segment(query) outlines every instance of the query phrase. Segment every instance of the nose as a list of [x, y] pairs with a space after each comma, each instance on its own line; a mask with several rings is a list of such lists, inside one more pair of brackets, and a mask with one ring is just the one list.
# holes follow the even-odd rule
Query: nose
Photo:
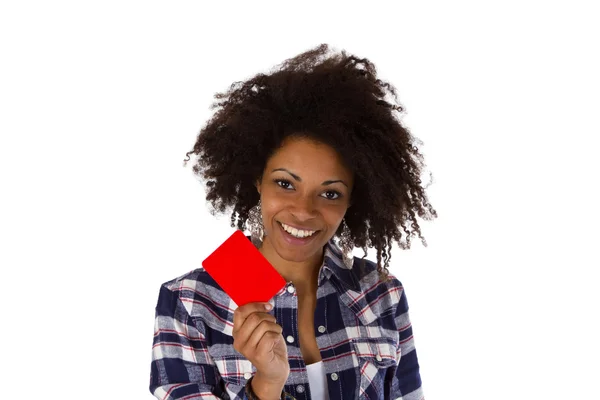
[[314, 202], [311, 196], [299, 196], [298, 198], [294, 199], [292, 203], [290, 208], [290, 212], [298, 222], [309, 220], [313, 218], [317, 215], [317, 211], [314, 206]]

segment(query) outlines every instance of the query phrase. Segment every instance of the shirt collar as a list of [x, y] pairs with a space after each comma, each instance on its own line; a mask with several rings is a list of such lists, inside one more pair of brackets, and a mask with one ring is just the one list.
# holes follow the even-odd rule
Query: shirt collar
[[346, 288], [360, 293], [361, 291], [359, 282], [356, 276], [356, 259], [352, 257], [353, 266], [349, 268], [344, 264], [342, 250], [335, 244], [333, 238], [328, 241], [324, 247], [324, 253], [323, 264], [319, 276], [318, 285], [321, 285], [324, 274], [327, 274], [328, 279], [333, 274]]

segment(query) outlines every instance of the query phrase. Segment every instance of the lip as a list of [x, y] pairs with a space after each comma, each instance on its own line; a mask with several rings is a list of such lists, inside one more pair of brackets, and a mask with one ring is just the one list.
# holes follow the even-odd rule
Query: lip
[[[302, 227], [297, 226], [286, 223], [285, 223], [286, 225], [299, 230], [312, 231], [318, 231], [318, 229], [314, 229], [310, 228]], [[280, 223], [282, 222], [278, 221], [276, 221]]]
[[306, 245], [310, 243], [320, 234], [320, 230], [317, 230], [312, 236], [307, 239], [304, 239], [296, 238], [287, 233], [283, 228], [279, 222], [278, 224], [277, 224], [281, 233], [281, 235], [285, 242], [292, 245], [301, 246]]

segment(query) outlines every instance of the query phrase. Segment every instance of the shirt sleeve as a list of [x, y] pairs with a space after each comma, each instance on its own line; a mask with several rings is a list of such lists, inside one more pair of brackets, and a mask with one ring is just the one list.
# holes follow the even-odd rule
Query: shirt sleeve
[[[160, 290], [155, 317], [155, 327], [153, 343], [150, 384], [149, 390], [156, 398], [161, 400], [192, 399], [212, 400], [217, 399], [231, 399], [226, 391], [224, 383], [212, 358], [208, 352], [205, 336], [205, 328], [202, 322], [190, 316], [176, 292], [170, 290], [163, 284]], [[244, 395], [235, 398], [247, 399]]]
[[400, 299], [397, 306], [395, 314], [395, 321], [399, 334], [399, 347], [400, 357], [396, 371], [392, 381], [392, 399], [411, 400], [424, 400], [418, 360], [414, 340], [412, 329], [412, 325], [409, 316], [409, 309], [405, 291], [401, 288]]

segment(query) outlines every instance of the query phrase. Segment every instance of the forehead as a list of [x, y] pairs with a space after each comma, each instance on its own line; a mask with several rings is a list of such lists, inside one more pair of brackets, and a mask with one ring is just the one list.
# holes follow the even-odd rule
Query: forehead
[[268, 168], [288, 167], [296, 170], [297, 174], [303, 174], [329, 175], [333, 174], [341, 176], [347, 179], [351, 176], [350, 170], [345, 166], [341, 157], [334, 148], [326, 144], [306, 138], [302, 138], [288, 137], [283, 141], [282, 145], [271, 157], [266, 164]]

